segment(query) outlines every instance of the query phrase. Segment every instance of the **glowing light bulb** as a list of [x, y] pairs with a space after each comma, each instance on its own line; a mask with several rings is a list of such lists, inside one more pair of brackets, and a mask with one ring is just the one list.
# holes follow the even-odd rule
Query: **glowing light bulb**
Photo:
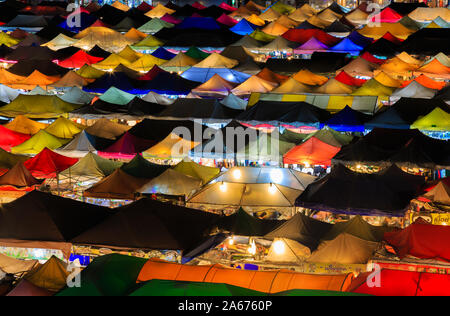
[[239, 169], [235, 169], [233, 172], [233, 175], [236, 180], [238, 180], [241, 178], [241, 174], [242, 175], [240, 170]]
[[269, 185], [268, 192], [271, 194], [275, 194], [277, 190], [276, 186], [272, 183]]
[[306, 168], [309, 168], [310, 166], [309, 162], [305, 161], [304, 164]]
[[227, 191], [227, 187], [225, 183], [223, 181], [219, 187], [219, 188], [222, 192], [226, 192]]
[[284, 254], [285, 250], [285, 245], [283, 241], [281, 240], [275, 240], [272, 246], [275, 253], [275, 254], [280, 255]]
[[248, 249], [248, 251], [251, 255], [255, 255], [256, 253], [256, 245], [254, 241], [253, 242], [252, 240], [251, 245]]
[[228, 241], [228, 243], [229, 245], [233, 245], [234, 243], [234, 237], [230, 237]]

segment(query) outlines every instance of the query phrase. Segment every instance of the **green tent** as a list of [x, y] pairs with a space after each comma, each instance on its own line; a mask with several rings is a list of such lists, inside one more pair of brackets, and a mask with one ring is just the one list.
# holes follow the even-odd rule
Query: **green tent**
[[155, 280], [157, 279], [146, 282], [129, 296], [206, 296], [267, 296], [267, 294], [265, 293], [244, 288], [221, 283], [193, 282], [184, 281], [162, 280]]
[[11, 153], [16, 154], [37, 154], [41, 152], [45, 148], [53, 150], [59, 148], [68, 143], [71, 139], [64, 139], [56, 137], [50, 134], [44, 130], [41, 130], [35, 135], [30, 138], [30, 139], [19, 145], [11, 148]]
[[364, 220], [360, 215], [356, 215], [353, 219], [343, 222], [339, 222], [333, 225], [331, 229], [323, 238], [323, 240], [333, 240], [341, 234], [346, 233], [357, 237], [364, 240], [369, 241], [378, 242], [383, 240], [384, 233], [392, 229], [384, 226], [375, 226], [371, 225]]
[[22, 162], [22, 163], [29, 159], [29, 157], [18, 155], [12, 154], [4, 150], [5, 149], [0, 148], [0, 169], [10, 169], [14, 167], [17, 163]]
[[284, 223], [284, 221], [270, 220], [262, 220], [255, 217], [249, 214], [241, 208], [232, 215], [221, 217], [217, 223], [217, 225], [220, 230], [224, 230], [234, 234], [234, 235], [247, 236], [263, 236], [272, 231], [280, 224]]
[[81, 287], [65, 288], [55, 295], [57, 296], [123, 296], [133, 292], [136, 286], [136, 281], [141, 270], [147, 259], [140, 258], [115, 254], [109, 254], [97, 258], [82, 271], [80, 276], [81, 282]]
[[15, 117], [19, 115], [23, 115], [29, 118], [56, 118], [62, 115], [68, 115], [66, 114], [79, 108], [84, 105], [68, 103], [55, 95], [27, 95], [21, 94], [10, 103], [0, 108], [0, 115], [8, 117]]
[[[273, 159], [274, 155], [279, 154], [278, 160], [281, 161], [284, 154], [297, 145], [294, 143], [285, 141], [280, 134], [278, 129], [275, 129], [272, 133], [264, 135], [265, 134], [260, 134], [256, 140], [250, 141], [248, 145], [242, 150], [240, 150], [236, 153], [237, 159], [254, 161], [267, 160]], [[278, 145], [275, 141], [273, 145], [272, 145], [273, 136], [278, 138]]]
[[173, 24], [157, 18], [154, 18], [149, 21], [143, 25], [138, 28], [138, 31], [145, 33], [153, 34], [163, 29], [164, 28], [172, 28], [176, 25]]
[[108, 176], [123, 165], [123, 163], [103, 158], [93, 153], [88, 153], [86, 156], [79, 160], [76, 164], [62, 172], [61, 175], [66, 177], [85, 178], [102, 178]]
[[334, 130], [328, 127], [326, 127], [314, 133], [308, 135], [308, 136], [303, 140], [306, 141], [312, 137], [314, 137], [332, 146], [336, 147], [340, 147], [348, 144], [353, 140], [353, 136], [347, 135]]
[[150, 162], [138, 154], [128, 163], [123, 165], [121, 168], [127, 174], [137, 178], [152, 179], [160, 175], [169, 168], [169, 166], [156, 164]]
[[152, 35], [149, 35], [141, 41], [131, 46], [132, 49], [137, 50], [153, 50], [159, 47], [164, 45], [164, 42], [160, 40]]
[[277, 36], [267, 34], [262, 31], [258, 29], [254, 30], [249, 36], [258, 41], [267, 43], [271, 42], [276, 39]]
[[287, 141], [288, 142], [294, 143], [297, 145], [301, 144], [306, 138], [313, 134], [314, 133], [299, 133], [291, 131], [287, 129], [286, 128], [282, 134], [283, 140]]
[[219, 168], [204, 166], [198, 164], [192, 161], [188, 158], [186, 158], [178, 164], [173, 168], [174, 170], [189, 176], [202, 180], [203, 184], [205, 184], [211, 180], [215, 177], [221, 172]]
[[196, 47], [191, 46], [185, 53], [185, 55], [198, 60], [202, 60], [208, 57], [210, 54], [203, 51]]
[[121, 90], [114, 87], [110, 87], [106, 92], [99, 97], [100, 100], [111, 103], [119, 105], [125, 105], [135, 98], [135, 95], [126, 92]]
[[282, 2], [279, 1], [270, 7], [270, 8], [275, 11], [283, 15], [287, 15], [292, 13], [297, 10], [296, 9], [296, 8], [287, 4], [282, 3]]

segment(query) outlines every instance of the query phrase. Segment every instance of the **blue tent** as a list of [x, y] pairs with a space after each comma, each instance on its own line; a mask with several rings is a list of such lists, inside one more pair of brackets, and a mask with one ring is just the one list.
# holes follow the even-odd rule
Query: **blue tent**
[[132, 85], [131, 80], [125, 73], [120, 72], [116, 73], [106, 74], [96, 80], [92, 83], [82, 88], [84, 91], [96, 93], [103, 93], [107, 91], [111, 87], [116, 87], [116, 88], [129, 93], [135, 94], [139, 93], [139, 90], [135, 88], [133, 84]]
[[153, 91], [159, 94], [174, 95], [185, 95], [189, 94], [191, 90], [197, 87], [199, 83], [184, 78], [178, 75], [167, 72], [161, 72], [156, 75], [156, 77], [149, 81], [141, 81], [139, 85], [139, 94], [149, 93], [149, 91]]
[[58, 26], [69, 31], [76, 33], [90, 26], [96, 22], [97, 21], [97, 17], [83, 12], [80, 15], [79, 20], [77, 19], [72, 19], [69, 15], [68, 20], [72, 22], [72, 23], [80, 20], [81, 21], [81, 25], [77, 26], [70, 26], [68, 25], [68, 21], [66, 20], [59, 24]]
[[329, 49], [335, 52], [348, 53], [349, 53], [353, 55], [358, 56], [361, 50], [362, 51], [363, 49], [364, 48], [354, 43], [351, 39], [347, 38], [344, 39], [334, 46]]
[[214, 19], [210, 17], [186, 17], [183, 21], [183, 22], [179, 24], [174, 28], [181, 29], [194, 29], [213, 30], [218, 30], [221, 28], [220, 27]]
[[194, 81], [203, 83], [207, 81], [216, 74], [220, 75], [224, 79], [236, 83], [242, 83], [252, 76], [251, 75], [238, 71], [225, 68], [204, 68], [192, 67], [185, 71], [181, 76], [184, 78]]
[[345, 108], [335, 114], [329, 119], [325, 123], [321, 124], [321, 127], [325, 126], [325, 125], [337, 131], [344, 132], [364, 132], [365, 128], [364, 123], [372, 117], [361, 112], [354, 110], [347, 105]]
[[249, 22], [245, 19], [240, 20], [238, 23], [229, 29], [231, 31], [239, 35], [248, 35], [252, 33], [253, 33], [254, 30], [258, 28], [257, 26]]
[[347, 38], [357, 45], [363, 47], [363, 48], [369, 45], [373, 42], [373, 39], [362, 35], [358, 32], [357, 31], [353, 31]]
[[170, 52], [164, 48], [163, 47], [159, 47], [158, 49], [154, 51], [151, 55], [155, 57], [160, 59], [169, 60], [177, 56], [176, 55]]

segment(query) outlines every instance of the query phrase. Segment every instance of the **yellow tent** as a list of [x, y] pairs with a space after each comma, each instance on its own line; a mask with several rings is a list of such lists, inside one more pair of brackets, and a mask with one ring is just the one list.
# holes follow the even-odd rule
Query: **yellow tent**
[[29, 272], [24, 278], [36, 286], [46, 289], [53, 292], [57, 292], [63, 288], [67, 285], [67, 279], [70, 273], [66, 270], [66, 266], [64, 262], [54, 256], [52, 256], [46, 263], [37, 267]]
[[308, 93], [312, 92], [312, 88], [298, 81], [291, 77], [288, 80], [283, 83], [278, 87], [271, 91], [271, 93], [280, 94], [289, 94], [304, 93]]
[[144, 50], [161, 46], [165, 45], [164, 44], [164, 42], [155, 37], [151, 35], [149, 35], [139, 42], [133, 45], [133, 48], [137, 49], [141, 49]]
[[367, 24], [367, 21], [369, 14], [368, 14], [361, 10], [357, 8], [346, 15], [345, 18], [352, 23], [361, 25], [363, 24]]
[[308, 4], [304, 4], [302, 7], [298, 8], [292, 13], [288, 17], [296, 21], [302, 22], [306, 20], [310, 17], [316, 14], [316, 11]]
[[108, 37], [120, 35], [121, 34], [117, 32], [112, 29], [105, 27], [93, 26], [95, 27], [89, 27], [80, 32], [73, 37], [76, 39], [81, 39], [86, 37], [90, 35], [107, 38]]
[[289, 30], [289, 28], [275, 21], [273, 21], [263, 28], [262, 31], [267, 34], [275, 36], [279, 36], [283, 34], [287, 31]]
[[123, 58], [132, 63], [134, 62], [143, 56], [144, 56], [144, 54], [134, 51], [130, 46], [126, 46], [123, 50], [118, 53], [117, 55]]
[[122, 64], [125, 66], [130, 67], [130, 66], [132, 62], [131, 62], [124, 58], [119, 56], [119, 55], [113, 53], [105, 59], [98, 63], [92, 65], [92, 67], [100, 70], [107, 71], [111, 71], [119, 65]]
[[374, 70], [378, 68], [378, 65], [371, 63], [365, 59], [360, 57], [358, 57], [340, 69], [337, 73], [337, 75], [340, 71], [344, 71], [348, 74], [353, 77], [360, 76], [368, 77], [372, 78]]
[[438, 8], [440, 7], [434, 8], [421, 7], [417, 8], [408, 15], [411, 19], [416, 20], [414, 21], [425, 22], [432, 21], [439, 17], [448, 22], [450, 22], [450, 11], [448, 8], [442, 7], [444, 8]]
[[103, 76], [105, 73], [104, 71], [97, 69], [89, 65], [84, 64], [86, 65], [83, 66], [74, 72], [76, 73], [84, 78], [89, 79], [97, 79]]
[[171, 133], [163, 140], [149, 149], [143, 152], [143, 157], [146, 158], [169, 159], [182, 159], [188, 156], [190, 150], [199, 144], [199, 142], [195, 142], [184, 139], [175, 134]]
[[165, 14], [169, 14], [169, 15], [175, 12], [175, 10], [173, 10], [164, 6], [160, 3], [158, 3], [156, 7], [155, 7], [151, 10], [145, 14], [147, 16], [151, 18], [160, 18], [164, 16]]
[[194, 66], [194, 67], [201, 68], [232, 68], [238, 65], [239, 63], [238, 61], [234, 59], [228, 58], [217, 53], [213, 53], [200, 62], [195, 65]]
[[297, 26], [301, 23], [292, 19], [285, 15], [282, 15], [282, 16], [275, 21], [275, 22], [284, 26], [289, 29]]
[[321, 86], [315, 89], [314, 93], [327, 94], [351, 94], [353, 91], [353, 87], [352, 87], [341, 82], [333, 78], [331, 78], [331, 79]]
[[13, 83], [8, 84], [11, 88], [18, 89], [32, 90], [38, 86], [42, 87], [42, 88], [46, 89], [47, 86], [52, 84], [60, 80], [60, 76], [47, 76], [41, 73], [37, 70], [34, 70], [29, 76], [22, 79], [21, 81]]
[[75, 123], [68, 119], [63, 117], [59, 117], [58, 119], [54, 121], [51, 125], [46, 128], [45, 131], [56, 137], [64, 139], [70, 139], [74, 138], [77, 134], [81, 133], [85, 127], [82, 125]]
[[161, 65], [161, 68], [167, 71], [173, 71], [177, 72], [184, 71], [198, 63], [199, 62], [195, 59], [181, 52], [179, 52], [175, 57]]
[[115, 31], [111, 29], [104, 27], [89, 27], [77, 34], [75, 38], [80, 40], [76, 43], [72, 45], [79, 48], [86, 50], [90, 50], [96, 45], [107, 51], [112, 52], [119, 52], [124, 49], [128, 45], [132, 45], [134, 41]]
[[255, 25], [259, 26], [263, 26], [265, 25], [265, 21], [255, 14], [253, 14], [248, 17], [245, 18], [247, 21]]
[[321, 19], [330, 23], [331, 23], [343, 17], [342, 16], [342, 15], [335, 12], [328, 8], [326, 9], [318, 14], [317, 13], [317, 17]]
[[166, 60], [155, 57], [154, 56], [145, 54], [137, 60], [130, 64], [129, 67], [130, 68], [136, 71], [142, 72], [143, 73], [147, 72], [152, 69], [155, 65], [161, 65], [166, 62]]
[[21, 40], [14, 38], [6, 33], [4, 32], [0, 32], [0, 45], [4, 45], [9, 47], [19, 44]]
[[396, 55], [396, 57], [408, 64], [419, 65], [423, 63], [419, 60], [413, 57], [407, 53], [405, 52], [399, 53], [401, 54]]
[[4, 125], [4, 127], [16, 132], [29, 135], [35, 135], [41, 130], [45, 129], [48, 125], [48, 124], [38, 122], [30, 119], [22, 115], [19, 115], [12, 121]]
[[178, 164], [172, 169], [179, 172], [193, 177], [202, 180], [202, 183], [205, 184], [210, 181], [217, 176], [220, 172], [219, 168], [210, 167], [201, 165], [194, 162], [188, 158], [186, 158]]
[[6, 85], [10, 86], [12, 84], [18, 83], [24, 80], [26, 77], [16, 75], [10, 72], [3, 68], [0, 68], [0, 83]]
[[384, 72], [382, 71], [381, 71], [373, 78], [385, 86], [393, 88], [399, 88], [402, 86], [402, 82], [393, 78]]
[[136, 43], [146, 38], [147, 36], [148, 35], [134, 28], [131, 28], [128, 32], [124, 34], [124, 38], [125, 37]]
[[415, 31], [408, 28], [402, 25], [402, 24], [398, 22], [396, 23], [380, 23], [380, 25], [374, 26], [365, 25], [362, 29], [358, 30], [359, 33], [367, 37], [378, 39], [384, 36], [388, 32], [398, 38], [402, 39], [406, 39], [410, 35], [415, 32]]
[[249, 78], [245, 81], [230, 91], [235, 95], [239, 97], [240, 96], [248, 96], [254, 92], [262, 93], [266, 93], [271, 91], [278, 86], [278, 84], [271, 82], [265, 80], [259, 77], [254, 75]]
[[302, 69], [293, 75], [292, 78], [293, 78], [299, 82], [300, 82], [307, 85], [321, 85], [325, 84], [328, 80], [328, 78], [327, 77], [315, 74], [310, 71], [306, 69]]
[[[404, 61], [397, 56], [396, 56], [387, 61], [383, 64], [381, 65], [379, 70], [384, 72], [392, 76], [401, 77], [409, 77], [413, 74], [411, 73], [418, 68], [418, 65], [416, 65], [412, 63], [408, 63]], [[376, 74], [379, 71], [375, 71]]]
[[309, 23], [317, 27], [322, 29], [327, 27], [327, 26], [331, 25], [332, 22], [329, 22], [318, 17], [318, 16], [315, 15], [305, 20]]
[[265, 21], [271, 22], [277, 20], [281, 15], [281, 14], [270, 8], [264, 12], [259, 15], [259, 18]]
[[352, 95], [373, 96], [389, 96], [394, 92], [395, 88], [388, 87], [382, 84], [376, 80], [375, 79], [371, 79], [365, 83], [359, 88], [352, 93]]
[[116, 1], [112, 4], [111, 5], [112, 7], [116, 7], [115, 8], [125, 12], [129, 10], [131, 10], [129, 9], [131, 8], [126, 5], [117, 0], [118, 1]]
[[68, 143], [71, 139], [64, 139], [56, 137], [50, 134], [43, 129], [36, 134], [30, 138], [30, 139], [19, 145], [11, 148], [11, 153], [16, 154], [26, 154], [35, 155], [39, 153], [46, 148], [53, 150], [63, 146]]
[[195, 95], [213, 97], [224, 97], [228, 95], [231, 90], [237, 86], [237, 83], [230, 82], [224, 79], [218, 74], [214, 74], [209, 80], [192, 90], [191, 93]]
[[42, 46], [47, 47], [55, 51], [61, 49], [69, 47], [78, 42], [78, 39], [74, 39], [63, 34], [59, 34], [54, 38], [50, 41], [46, 43], [41, 45]]
[[410, 129], [416, 129], [430, 131], [450, 131], [450, 114], [438, 107], [436, 107], [433, 111], [426, 115], [418, 119], [411, 125]]

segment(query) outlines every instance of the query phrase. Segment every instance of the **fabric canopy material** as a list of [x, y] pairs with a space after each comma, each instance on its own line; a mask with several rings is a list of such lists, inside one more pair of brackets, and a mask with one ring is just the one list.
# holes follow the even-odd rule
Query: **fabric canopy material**
[[39, 154], [32, 158], [28, 160], [24, 163], [25, 167], [37, 178], [52, 178], [61, 172], [65, 170], [75, 164], [79, 160], [76, 159], [60, 155], [54, 152], [47, 148], [44, 148]]

